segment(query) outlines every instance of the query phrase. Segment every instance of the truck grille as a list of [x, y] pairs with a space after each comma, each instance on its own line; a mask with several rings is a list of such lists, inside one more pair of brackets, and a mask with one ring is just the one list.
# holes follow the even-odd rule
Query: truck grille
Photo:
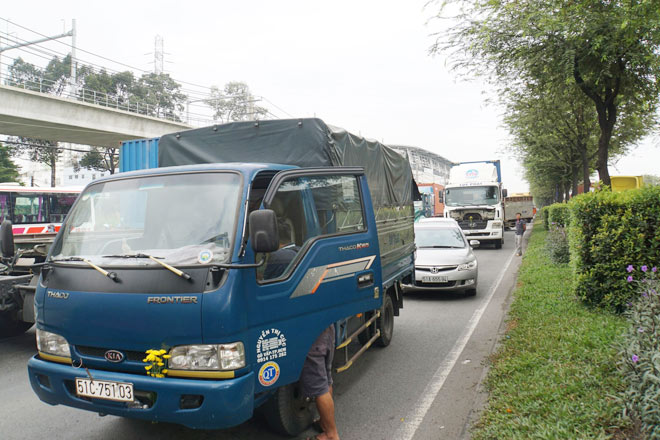
[[[102, 348], [85, 346], [77, 345], [76, 348], [79, 353], [85, 356], [104, 358], [106, 351], [111, 349], [109, 348]], [[132, 361], [141, 362], [145, 356], [145, 352], [125, 350], [116, 349], [121, 352], [125, 354], [126, 360]]]
[[486, 229], [488, 221], [486, 220], [471, 220], [473, 221], [465, 220], [458, 221], [458, 223], [462, 230], [463, 229]]
[[428, 266], [430, 267], [416, 266], [415, 268], [420, 271], [429, 272], [431, 272], [434, 267], [438, 270], [436, 272], [450, 271], [453, 270], [457, 268], [457, 265], [451, 265], [449, 266]]

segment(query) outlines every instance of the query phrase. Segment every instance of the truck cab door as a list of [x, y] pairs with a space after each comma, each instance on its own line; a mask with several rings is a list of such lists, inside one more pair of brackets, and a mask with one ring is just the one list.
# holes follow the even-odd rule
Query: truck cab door
[[[296, 381], [309, 347], [319, 334], [332, 323], [351, 315], [379, 307], [381, 278], [379, 249], [373, 212], [365, 177], [361, 168], [312, 168], [282, 171], [275, 176], [264, 196], [263, 207], [276, 211], [280, 249], [265, 255], [254, 255], [256, 262], [265, 257], [265, 264], [255, 270], [252, 285], [248, 318], [255, 349], [254, 358], [258, 365], [276, 362], [282, 385]], [[257, 386], [269, 387], [273, 385], [270, 379], [259, 376]]]

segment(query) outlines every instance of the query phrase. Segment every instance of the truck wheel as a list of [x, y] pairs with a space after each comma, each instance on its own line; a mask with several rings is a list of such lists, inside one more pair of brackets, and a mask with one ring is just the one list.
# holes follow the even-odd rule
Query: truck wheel
[[289, 436], [296, 436], [303, 432], [312, 424], [313, 416], [311, 409], [311, 402], [303, 396], [301, 387], [298, 382], [286, 385], [277, 389], [274, 394], [264, 405], [264, 409], [263, 413], [271, 429], [281, 434]]
[[495, 249], [501, 249], [502, 247], [503, 241], [502, 239], [500, 240], [495, 241]]
[[389, 345], [393, 337], [394, 313], [394, 309], [392, 299], [390, 295], [386, 293], [383, 299], [383, 306], [381, 310], [381, 316], [376, 320], [377, 326], [381, 333], [380, 337], [376, 340], [376, 344], [382, 347], [385, 347]]
[[18, 320], [11, 312], [0, 312], [0, 338], [10, 337], [15, 336], [22, 334], [30, 328], [31, 328], [33, 324]]

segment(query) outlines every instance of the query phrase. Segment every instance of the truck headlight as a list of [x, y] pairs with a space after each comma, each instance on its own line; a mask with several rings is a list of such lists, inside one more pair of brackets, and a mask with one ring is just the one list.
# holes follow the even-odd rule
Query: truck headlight
[[170, 352], [171, 357], [168, 362], [168, 369], [189, 370], [234, 370], [245, 366], [245, 356], [244, 347], [242, 342], [213, 345], [208, 344], [202, 345], [190, 345], [174, 347]]
[[477, 260], [473, 260], [467, 263], [461, 264], [460, 264], [457, 269], [460, 271], [469, 270], [473, 269], [477, 267]]
[[499, 221], [494, 221], [496, 222], [492, 222], [492, 227], [495, 228], [500, 228], [502, 225], [503, 224]]
[[67, 358], [71, 358], [70, 346], [65, 338], [57, 334], [39, 329], [36, 329], [36, 343], [39, 352], [46, 354]]

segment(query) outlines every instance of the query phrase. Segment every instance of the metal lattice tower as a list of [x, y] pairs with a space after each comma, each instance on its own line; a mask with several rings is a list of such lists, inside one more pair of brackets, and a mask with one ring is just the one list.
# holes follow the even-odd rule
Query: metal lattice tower
[[155, 39], [154, 56], [154, 74], [162, 74], [164, 71], [164, 44], [163, 39], [160, 35], [156, 35]]

